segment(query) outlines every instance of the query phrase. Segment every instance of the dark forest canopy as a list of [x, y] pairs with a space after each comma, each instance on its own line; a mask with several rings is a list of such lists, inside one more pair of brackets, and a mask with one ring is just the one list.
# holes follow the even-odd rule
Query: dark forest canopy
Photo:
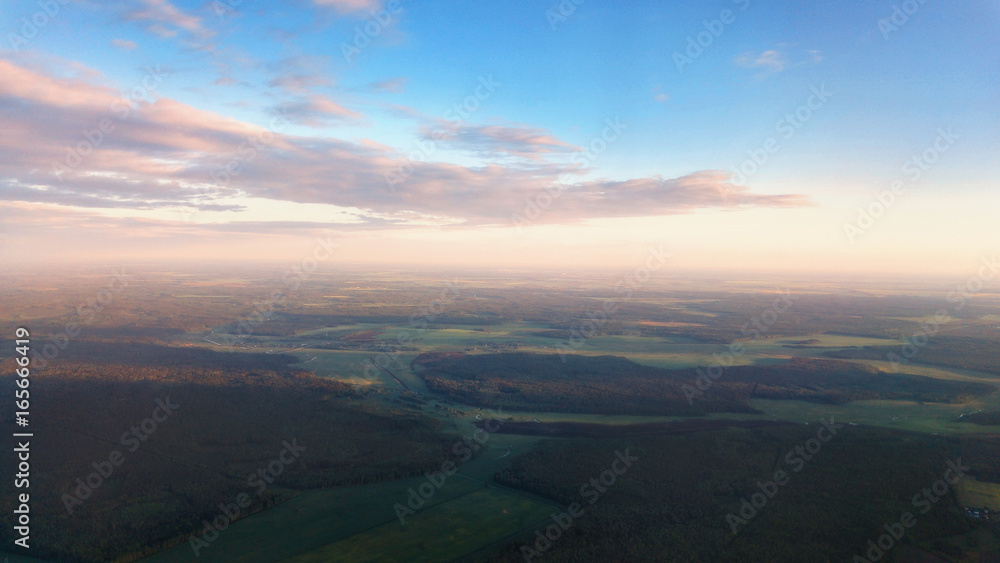
[[[749, 398], [794, 399], [833, 404], [872, 399], [936, 402], [961, 402], [969, 398], [994, 392], [995, 388], [987, 384], [939, 380], [927, 377], [886, 373], [872, 367], [843, 361], [796, 358], [780, 364], [736, 366], [718, 369], [719, 376], [702, 393], [698, 381], [706, 381], [708, 371], [702, 368], [670, 370], [642, 365], [622, 357], [518, 353], [468, 355], [453, 354], [423, 354], [413, 361], [414, 368], [432, 390], [460, 402], [495, 408], [603, 414], [698, 415], [713, 412], [756, 412], [749, 405]], [[688, 401], [692, 389], [699, 390], [697, 397]]]

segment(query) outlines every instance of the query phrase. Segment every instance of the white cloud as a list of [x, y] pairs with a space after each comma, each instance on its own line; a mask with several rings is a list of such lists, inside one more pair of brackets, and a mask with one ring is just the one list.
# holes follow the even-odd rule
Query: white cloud
[[784, 54], [776, 50], [768, 50], [758, 54], [751, 52], [746, 52], [738, 56], [735, 61], [738, 66], [751, 69], [758, 68], [764, 69], [765, 73], [770, 74], [777, 73], [783, 71], [787, 66], [786, 58]]
[[126, 51], [130, 51], [135, 49], [137, 44], [132, 41], [119, 39], [112, 39], [111, 43], [115, 47]]

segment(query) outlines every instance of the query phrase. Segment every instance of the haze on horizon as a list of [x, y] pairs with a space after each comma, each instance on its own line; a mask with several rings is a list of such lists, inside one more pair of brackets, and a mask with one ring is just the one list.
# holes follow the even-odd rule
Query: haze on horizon
[[335, 262], [403, 265], [633, 268], [655, 247], [672, 253], [670, 268], [818, 273], [931, 274], [965, 279], [995, 254], [1000, 103], [996, 78], [1000, 2], [980, 0], [956, 4], [879, 1], [787, 6], [743, 0], [665, 5], [656, 2], [506, 3], [309, 0], [272, 5], [256, 2], [155, 0], [103, 3], [67, 0], [47, 15], [34, 0], [5, 3], [0, 50], [0, 259], [9, 264], [147, 260], [296, 260], [313, 252], [318, 240], [336, 240]]

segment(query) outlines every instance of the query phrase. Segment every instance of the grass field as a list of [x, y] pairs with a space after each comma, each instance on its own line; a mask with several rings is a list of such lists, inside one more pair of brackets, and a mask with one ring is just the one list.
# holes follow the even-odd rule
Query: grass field
[[390, 387], [397, 386], [394, 380], [382, 371], [370, 369], [366, 372], [366, 360], [374, 354], [370, 352], [318, 350], [313, 349], [295, 351], [293, 355], [301, 359], [301, 363], [293, 364], [293, 367], [310, 370], [322, 377], [329, 377], [348, 383], [365, 386], [370, 385], [385, 385]]
[[396, 521], [294, 557], [290, 561], [302, 563], [335, 561], [350, 562], [425, 561], [429, 562], [450, 560], [467, 554], [547, 520], [555, 508], [496, 488], [481, 490], [423, 510], [407, 519], [405, 526]]
[[973, 508], [988, 508], [992, 510], [1000, 511], [1000, 484], [987, 482], [981, 482], [971, 477], [966, 477], [956, 486], [956, 491], [960, 504], [966, 507]]
[[[459, 473], [450, 477], [402, 527], [393, 508], [397, 503], [406, 505], [411, 491], [428, 481], [422, 476], [380, 484], [309, 491], [281, 504], [238, 521], [225, 530], [196, 558], [188, 542], [144, 560], [156, 563], [179, 561], [232, 562], [267, 562], [302, 556], [302, 561], [362, 561], [367, 559], [339, 559], [330, 555], [353, 550], [358, 554], [369, 553], [372, 545], [413, 547], [413, 542], [434, 534], [443, 535], [445, 543], [433, 546], [452, 553], [448, 543], [453, 539], [459, 543], [457, 556], [477, 550], [546, 518], [553, 507], [531, 496], [493, 487], [483, 488], [498, 467], [510, 457], [525, 453], [540, 440], [535, 437], [489, 434], [480, 454], [460, 467]], [[455, 440], [473, 435], [475, 415], [449, 420], [457, 434]]]
[[[931, 377], [938, 379], [995, 383], [1000, 384], [1000, 379], [996, 375], [951, 367], [941, 367], [911, 363], [899, 367], [900, 372]], [[862, 360], [848, 360], [873, 366], [883, 371], [893, 372], [893, 364], [888, 361]]]
[[[379, 353], [360, 351], [322, 350], [305, 348], [292, 353], [302, 361], [292, 367], [309, 370], [321, 377], [331, 378], [351, 384], [363, 386], [381, 385], [391, 389], [400, 389], [399, 383], [383, 370], [370, 368], [369, 358], [379, 357]], [[387, 367], [412, 390], [418, 392], [426, 392], [424, 382], [409, 370], [409, 364], [417, 353], [401, 353], [393, 355], [393, 363]]]
[[[905, 401], [858, 401], [841, 405], [830, 405], [791, 400], [775, 400], [753, 399], [751, 405], [764, 412], [766, 418], [813, 423], [821, 418], [835, 417], [837, 422], [854, 423], [930, 433], [953, 434], [969, 433], [990, 434], [1000, 433], [1000, 427], [976, 425], [956, 422], [958, 415], [978, 410], [980, 401], [958, 405], [936, 404]], [[984, 399], [996, 400], [998, 393], [994, 393]]]
[[[280, 560], [351, 536], [388, 523], [399, 524], [392, 506], [398, 502], [406, 503], [408, 488], [419, 486], [424, 480], [423, 476], [382, 484], [339, 488], [307, 492], [279, 505], [239, 521], [220, 533], [217, 539], [197, 557], [187, 542], [145, 560], [152, 562], [192, 561], [221, 562], [266, 562]], [[432, 506], [481, 489], [482, 485], [469, 479], [451, 478], [424, 506]]]

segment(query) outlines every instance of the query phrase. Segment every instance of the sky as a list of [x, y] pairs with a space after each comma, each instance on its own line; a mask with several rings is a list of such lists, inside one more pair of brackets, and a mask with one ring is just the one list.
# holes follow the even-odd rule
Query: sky
[[705, 2], [611, 1], [305, 0], [266, 3], [258, 0], [180, 1], [6, 0], [0, 9], [0, 259], [7, 263], [270, 260], [296, 262], [334, 244], [329, 262], [393, 265], [632, 268], [640, 266], [654, 248], [669, 253], [672, 269], [966, 276], [997, 252], [1000, 166], [1000, 1], [859, 1], [805, 3], [719, 0]]

